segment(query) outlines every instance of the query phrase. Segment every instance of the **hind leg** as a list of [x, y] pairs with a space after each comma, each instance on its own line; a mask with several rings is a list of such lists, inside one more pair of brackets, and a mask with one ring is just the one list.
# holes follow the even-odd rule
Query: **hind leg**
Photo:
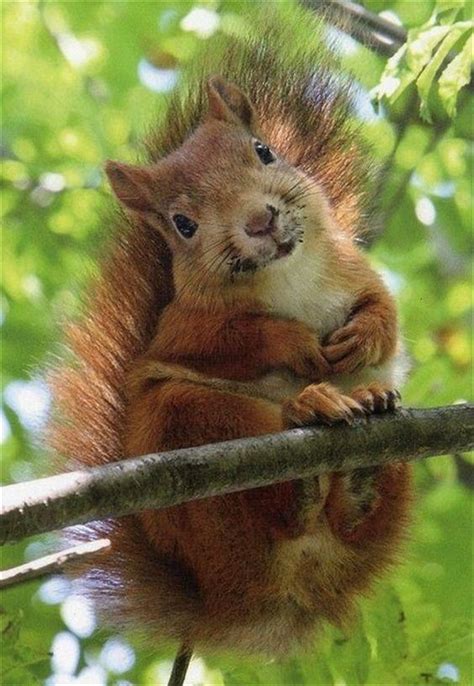
[[[299, 426], [321, 424], [352, 423], [357, 416], [394, 411], [398, 406], [400, 398], [399, 392], [379, 383], [375, 383], [365, 386], [359, 386], [348, 394], [344, 394], [331, 384], [323, 383], [308, 386], [295, 398], [287, 401], [283, 407], [284, 423], [288, 426]], [[331, 488], [326, 505], [327, 516], [334, 531], [342, 538], [348, 540], [357, 540], [362, 531], [364, 523], [373, 516], [380, 506], [381, 494], [380, 484], [388, 468], [378, 467], [356, 469], [350, 472], [333, 475]]]
[[[381, 507], [381, 482], [386, 478], [390, 470], [385, 467], [376, 467], [361, 468], [345, 474], [341, 474], [334, 478], [334, 482], [338, 482], [331, 492], [328, 501], [326, 509], [334, 531], [338, 533], [340, 537], [349, 541], [359, 540], [363, 535], [369, 521], [373, 519]], [[399, 407], [400, 401], [400, 395], [398, 391], [379, 383], [373, 383], [367, 386], [359, 386], [350, 393], [350, 397], [357, 401], [368, 414], [378, 414], [395, 411]]]

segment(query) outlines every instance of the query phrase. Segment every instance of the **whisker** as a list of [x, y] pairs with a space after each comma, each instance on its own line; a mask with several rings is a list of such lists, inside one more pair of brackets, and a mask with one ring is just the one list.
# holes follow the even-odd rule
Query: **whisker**
[[304, 179], [300, 178], [302, 179], [298, 179], [285, 193], [283, 193], [281, 197], [285, 203], [292, 192], [293, 191], [300, 186]]
[[[206, 255], [217, 247], [223, 244], [229, 240], [227, 236], [221, 237], [216, 240], [209, 245], [207, 247], [201, 254], [201, 258]], [[182, 264], [187, 259], [187, 255], [178, 255], [176, 259], [176, 264]]]
[[[201, 271], [192, 271], [188, 279], [182, 284], [179, 290], [176, 294], [176, 298], [175, 302], [178, 303], [182, 300], [183, 296], [189, 291], [194, 284], [199, 283], [202, 273]], [[210, 253], [212, 248], [214, 251], [220, 245], [226, 241], [220, 240], [216, 241], [206, 252], [206, 254]]]
[[225, 238], [215, 242], [213, 245], [208, 247], [204, 254], [209, 255], [211, 248], [217, 252], [205, 266], [204, 270], [194, 272], [191, 276], [181, 287], [176, 299], [178, 300], [187, 292], [192, 288], [197, 290], [200, 293], [202, 293], [202, 288], [206, 282], [206, 277], [212, 274], [212, 269], [223, 253], [227, 256], [228, 247], [223, 250], [216, 250], [216, 249], [229, 241], [227, 235]]
[[303, 179], [301, 183], [295, 188], [293, 193], [288, 193], [286, 201], [293, 204], [301, 199], [312, 190], [314, 190], [314, 182], [310, 179]]
[[215, 256], [211, 263], [209, 263], [204, 271], [199, 273], [199, 277], [198, 281], [194, 283], [193, 287], [198, 293], [200, 295], [204, 294], [206, 284], [207, 284], [211, 281], [211, 277], [219, 270], [220, 266], [226, 259], [231, 248], [228, 247], [219, 253]]
[[280, 181], [284, 179], [285, 178], [285, 174], [282, 170], [278, 169], [274, 169], [272, 175], [268, 189], [266, 189], [266, 193], [270, 195], [274, 193], [275, 187], [278, 181]]

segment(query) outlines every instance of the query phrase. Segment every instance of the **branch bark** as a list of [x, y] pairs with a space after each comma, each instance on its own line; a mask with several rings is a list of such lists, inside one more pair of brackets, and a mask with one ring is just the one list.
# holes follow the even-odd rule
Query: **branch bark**
[[122, 516], [150, 508], [159, 509], [198, 499], [326, 473], [421, 459], [429, 456], [467, 451], [474, 447], [474, 405], [465, 404], [424, 410], [402, 409], [393, 414], [358, 420], [353, 426], [317, 427], [290, 430], [281, 433], [137, 457], [86, 470], [75, 471], [37, 480], [3, 487], [1, 495], [3, 507], [0, 516], [0, 539], [2, 543], [16, 541], [31, 535], [97, 519]]

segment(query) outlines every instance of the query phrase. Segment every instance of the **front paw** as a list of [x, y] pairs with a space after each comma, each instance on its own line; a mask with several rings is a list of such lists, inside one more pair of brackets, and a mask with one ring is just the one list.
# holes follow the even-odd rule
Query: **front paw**
[[327, 383], [308, 385], [296, 398], [287, 400], [283, 405], [282, 414], [284, 425], [290, 428], [304, 426], [319, 423], [329, 425], [344, 422], [350, 425], [357, 416], [361, 416], [365, 414], [364, 408], [353, 398], [343, 394], [335, 387]]
[[350, 374], [366, 366], [377, 364], [381, 359], [381, 346], [379, 345], [377, 332], [370, 328], [365, 321], [354, 319], [346, 325], [335, 331], [329, 338], [323, 347], [322, 352], [325, 358], [330, 365], [332, 374]]

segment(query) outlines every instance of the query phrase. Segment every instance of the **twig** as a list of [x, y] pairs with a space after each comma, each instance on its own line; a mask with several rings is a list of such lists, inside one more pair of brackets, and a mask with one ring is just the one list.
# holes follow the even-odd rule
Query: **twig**
[[455, 453], [453, 457], [456, 465], [458, 481], [465, 487], [470, 490], [474, 490], [474, 464], [468, 461], [459, 453]]
[[3, 507], [0, 516], [0, 542], [11, 542], [27, 536], [97, 519], [122, 516], [150, 508], [163, 508], [193, 500], [336, 471], [347, 471], [363, 467], [410, 461], [435, 455], [466, 451], [474, 447], [474, 405], [465, 404], [424, 410], [404, 409], [392, 414], [357, 421], [353, 426], [295, 429], [281, 433], [149, 455], [120, 461], [97, 467], [4, 487], [1, 493]]
[[180, 648], [174, 660], [171, 674], [168, 682], [168, 686], [183, 686], [189, 664], [192, 658], [192, 649], [183, 644]]
[[51, 554], [16, 567], [0, 572], [0, 588], [4, 588], [11, 585], [16, 585], [47, 574], [62, 572], [64, 567], [74, 560], [91, 555], [109, 548], [111, 544], [109, 539], [99, 539]]

